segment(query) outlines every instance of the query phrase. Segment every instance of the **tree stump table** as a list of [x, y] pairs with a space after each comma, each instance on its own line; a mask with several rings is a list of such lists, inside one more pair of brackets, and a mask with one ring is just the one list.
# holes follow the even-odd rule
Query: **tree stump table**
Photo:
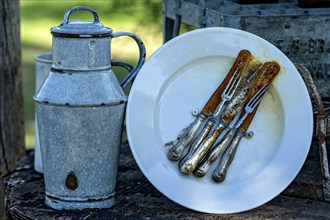
[[303, 168], [296, 178], [284, 192], [269, 202], [257, 208], [243, 213], [226, 215], [216, 215], [197, 212], [178, 205], [160, 193], [157, 189], [153, 187], [140, 170], [135, 162], [130, 150], [127, 140], [121, 147], [121, 151], [117, 181], [116, 196], [116, 203], [113, 207], [106, 209], [93, 209], [81, 211], [60, 211], [47, 207], [44, 203], [44, 186], [43, 175], [34, 171], [33, 166], [33, 152], [29, 151], [27, 156], [19, 162], [16, 169], [11, 175], [7, 182], [6, 192], [6, 207], [7, 213], [10, 219], [119, 219], [232, 219], [236, 220], [241, 219], [330, 219], [330, 203], [324, 201], [322, 190], [322, 179], [316, 142], [313, 142], [308, 158], [305, 163]]

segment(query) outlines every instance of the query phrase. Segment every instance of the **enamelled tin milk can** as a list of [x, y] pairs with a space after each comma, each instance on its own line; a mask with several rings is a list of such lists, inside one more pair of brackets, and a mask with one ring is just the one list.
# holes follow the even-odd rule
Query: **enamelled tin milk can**
[[[39, 54], [34, 57], [35, 61], [36, 73], [36, 92], [38, 91], [44, 81], [47, 77], [50, 71], [52, 63], [52, 54], [51, 52], [47, 52], [45, 53]], [[37, 172], [42, 173], [43, 173], [42, 163], [40, 147], [39, 140], [39, 136], [37, 122], [37, 114], [35, 114], [36, 123], [35, 124], [35, 139], [34, 160], [34, 168]]]
[[[53, 58], [52, 67], [47, 78], [35, 96], [37, 119], [44, 174], [46, 198], [45, 203], [52, 208], [59, 209], [107, 208], [113, 205], [115, 201], [114, 197], [120, 145], [125, 109], [127, 98], [121, 89], [131, 82], [145, 61], [145, 48], [143, 42], [136, 35], [126, 32], [119, 32], [113, 33], [111, 28], [104, 27], [99, 21], [97, 13], [90, 8], [79, 6], [70, 9], [65, 13], [63, 22], [58, 26], [50, 29], [53, 36]], [[128, 36], [133, 38], [138, 45], [140, 54], [138, 63], [122, 83], [122, 88], [111, 70], [111, 56], [110, 51], [111, 39], [120, 36]], [[70, 16], [73, 12], [81, 10], [91, 12], [95, 21], [69, 21]]]

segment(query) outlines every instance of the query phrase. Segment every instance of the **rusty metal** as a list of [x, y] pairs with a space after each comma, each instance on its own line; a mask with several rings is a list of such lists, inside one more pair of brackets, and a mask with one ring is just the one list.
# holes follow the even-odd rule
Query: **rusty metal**
[[219, 123], [216, 127], [214, 131], [205, 139], [203, 141], [199, 147], [194, 151], [192, 155], [183, 162], [181, 168], [180, 166], [180, 171], [183, 173], [188, 175], [194, 171], [201, 160], [207, 153], [217, 139], [221, 133], [228, 125], [226, 124]]
[[318, 139], [318, 143], [320, 158], [321, 168], [323, 180], [323, 193], [325, 201], [330, 201], [330, 178], [329, 165], [327, 153], [326, 142], [326, 137], [330, 136], [329, 132], [330, 128], [329, 129], [330, 121], [330, 117], [325, 110], [320, 94], [315, 85], [311, 75], [305, 66], [301, 64], [295, 64], [296, 67], [302, 75], [305, 82], [308, 88], [310, 93], [313, 97], [318, 109], [316, 117], [316, 134]]
[[208, 121], [209, 117], [216, 109], [222, 99], [221, 96], [227, 85], [230, 80], [238, 68], [239, 70], [238, 74], [240, 77], [247, 67], [252, 57], [251, 53], [247, 50], [241, 50], [238, 55], [234, 63], [225, 78], [209, 99], [203, 108], [201, 112], [197, 116], [195, 120], [187, 127], [182, 130], [175, 141], [168, 142], [164, 145], [170, 148], [168, 152], [167, 157], [171, 160], [178, 161], [182, 156], [184, 151], [192, 142], [194, 138], [195, 138], [200, 127], [203, 123], [203, 121]]
[[235, 131], [234, 129], [230, 129], [219, 143], [220, 144], [216, 145], [216, 148], [211, 149], [207, 154], [205, 158], [202, 162], [199, 163], [199, 166], [197, 170], [195, 170], [194, 175], [200, 177], [201, 177], [205, 176], [209, 169], [216, 159], [218, 159], [219, 155], [224, 151], [231, 142], [233, 138], [235, 135]]
[[[275, 62], [266, 62], [263, 66], [260, 73], [257, 77], [253, 84], [250, 88], [247, 96], [249, 101], [246, 105], [238, 120], [234, 126], [229, 132], [231, 132], [235, 134], [222, 140], [212, 148], [201, 164], [198, 170], [200, 174], [205, 174], [216, 159], [226, 151], [226, 152], [222, 157], [219, 165], [216, 169], [213, 174], [213, 179], [218, 182], [220, 182], [224, 180], [226, 176], [227, 170], [233, 159], [241, 138], [246, 131], [252, 121], [260, 102], [266, 93], [268, 89], [270, 84], [280, 70], [280, 66]], [[236, 132], [239, 128], [240, 132]], [[236, 141], [230, 141], [234, 139]]]
[[[257, 69], [259, 64], [257, 65], [250, 66], [253, 70], [257, 70], [253, 73], [249, 69], [245, 74], [244, 72], [243, 78], [249, 78], [244, 80], [244, 84], [238, 93], [235, 94], [235, 96], [227, 106], [224, 112], [222, 113], [221, 118], [210, 119], [204, 129], [199, 136], [195, 139], [193, 143], [190, 147], [188, 154], [180, 162], [180, 169], [182, 173], [186, 174], [190, 174], [197, 166], [199, 162], [215, 142], [223, 130], [228, 127], [230, 123], [241, 110], [246, 100], [246, 96], [250, 87], [254, 81], [260, 70], [261, 69]], [[213, 131], [209, 136], [208, 134], [212, 127], [214, 127]]]
[[[260, 71], [261, 72], [254, 81], [252, 86], [249, 87], [247, 98], [249, 101], [246, 105], [244, 110], [233, 128], [228, 132], [224, 138], [209, 151], [203, 160], [200, 164], [198, 170], [194, 173], [198, 176], [204, 176], [213, 163], [219, 156], [223, 154], [229, 146], [229, 151], [232, 153], [226, 153], [225, 157], [223, 157], [219, 167], [215, 170], [213, 177], [216, 181], [223, 181], [226, 175], [227, 170], [233, 158], [239, 143], [240, 138], [231, 145], [231, 140], [237, 135], [236, 130], [239, 128], [242, 132], [240, 133], [245, 133], [252, 120], [260, 101], [266, 93], [270, 84], [280, 70], [280, 66], [275, 62], [268, 62], [263, 65]], [[225, 166], [227, 168], [222, 168]]]
[[[253, 96], [257, 93], [258, 89], [261, 89], [260, 85], [262, 85], [272, 80], [277, 74], [272, 74], [276, 68], [279, 70], [278, 64], [274, 62], [267, 62], [260, 68], [255, 71], [245, 83], [242, 90], [238, 92], [233, 100], [231, 101], [235, 103], [233, 106], [228, 105], [224, 112], [221, 116], [221, 118], [217, 118], [217, 121], [215, 121], [213, 132], [206, 137], [201, 143], [198, 147], [194, 146], [195, 150], [190, 157], [186, 158], [180, 165], [181, 172], [185, 174], [189, 174], [195, 170], [198, 164], [211, 148], [218, 138], [223, 130], [233, 121], [236, 115], [228, 114], [227, 111], [233, 112], [237, 113], [241, 111], [246, 100]], [[239, 103], [236, 103], [235, 99], [235, 98], [240, 97], [243, 99], [239, 99]], [[196, 174], [200, 176], [203, 174], [200, 171], [200, 174]], [[244, 95], [240, 94], [244, 92]], [[217, 153], [217, 158], [219, 155]], [[249, 79], [252, 77], [252, 80]], [[251, 116], [248, 117], [251, 118]]]
[[[253, 62], [254, 65], [250, 65], [250, 61], [254, 59], [251, 54], [248, 50], [241, 50], [238, 56], [226, 77], [218, 88], [214, 93], [205, 106], [201, 112], [208, 112], [213, 113], [209, 119], [205, 126], [192, 143], [188, 152], [182, 160], [180, 161], [179, 166], [182, 173], [189, 175], [196, 167], [198, 163], [217, 139], [222, 131], [229, 126], [228, 121], [233, 120], [235, 116], [229, 116], [225, 118], [219, 118], [224, 101], [228, 101], [225, 94], [229, 83], [231, 86], [231, 79], [238, 69], [238, 76], [240, 79], [236, 87], [230, 97], [230, 100], [236, 98], [240, 93], [239, 89], [249, 83], [249, 80], [254, 71], [258, 67], [259, 62]], [[221, 96], [221, 101], [219, 105], [214, 108], [215, 100], [218, 103], [219, 96]], [[212, 135], [207, 136], [210, 131], [214, 127]], [[235, 105], [234, 108], [239, 108], [239, 105]], [[223, 91], [220, 93], [221, 89]], [[227, 112], [228, 107], [226, 107]], [[222, 87], [226, 86], [226, 88]], [[205, 138], [207, 137], [207, 141]]]

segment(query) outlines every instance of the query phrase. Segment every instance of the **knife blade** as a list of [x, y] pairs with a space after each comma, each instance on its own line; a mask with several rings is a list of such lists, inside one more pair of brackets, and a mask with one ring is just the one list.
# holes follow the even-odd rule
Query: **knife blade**
[[214, 92], [205, 105], [202, 110], [197, 116], [195, 120], [187, 127], [182, 130], [179, 135], [176, 141], [172, 141], [164, 145], [171, 147], [168, 151], [167, 156], [170, 160], [177, 161], [182, 157], [183, 153], [186, 148], [191, 142], [196, 134], [198, 130], [205, 120], [207, 120], [216, 108], [222, 99], [220, 98], [222, 93], [225, 89], [229, 81], [237, 68], [240, 67], [245, 68], [248, 64], [252, 57], [251, 53], [247, 50], [241, 50], [238, 55], [234, 63], [225, 78], [219, 86]]

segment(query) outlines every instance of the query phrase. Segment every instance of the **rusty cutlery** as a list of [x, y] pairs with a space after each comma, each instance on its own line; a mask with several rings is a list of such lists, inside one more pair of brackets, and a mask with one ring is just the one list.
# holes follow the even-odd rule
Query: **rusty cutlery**
[[238, 55], [232, 67], [225, 78], [219, 86], [215, 91], [196, 118], [190, 125], [182, 130], [178, 136], [176, 141], [173, 141], [166, 144], [166, 146], [171, 146], [167, 154], [168, 159], [176, 161], [182, 157], [183, 153], [187, 146], [191, 143], [197, 132], [203, 123], [208, 120], [210, 116], [215, 110], [217, 108], [217, 111], [221, 111], [222, 106], [218, 106], [221, 101], [221, 95], [226, 88], [228, 83], [232, 77], [237, 71], [235, 70], [239, 69], [238, 74], [241, 75], [244, 70], [247, 66], [252, 57], [251, 53], [247, 50], [241, 50]]

